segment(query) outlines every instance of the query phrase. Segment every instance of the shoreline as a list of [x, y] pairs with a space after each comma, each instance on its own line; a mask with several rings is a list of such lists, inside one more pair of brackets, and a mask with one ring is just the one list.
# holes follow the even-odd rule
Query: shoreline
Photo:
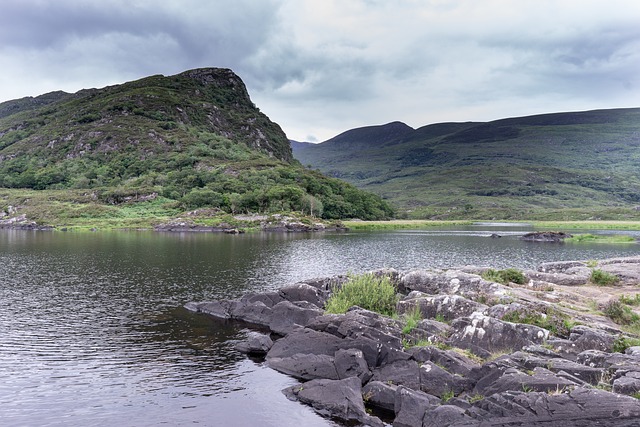
[[[187, 303], [184, 307], [193, 312], [228, 321], [248, 322], [256, 327], [247, 340], [237, 344], [237, 350], [260, 359], [269, 367], [303, 382], [281, 391], [290, 399], [309, 405], [322, 415], [370, 426], [386, 425], [373, 414], [386, 413], [385, 421], [408, 427], [430, 425], [464, 427], [484, 425], [534, 425], [551, 422], [569, 427], [613, 424], [631, 427], [640, 415], [640, 303], [640, 256], [592, 261], [543, 262], [534, 270], [521, 271], [524, 280], [494, 282], [486, 275], [488, 268], [432, 269], [405, 271], [382, 269], [367, 274], [374, 280], [388, 280], [399, 294], [393, 317], [354, 305], [341, 314], [328, 314], [324, 309], [331, 297], [349, 285], [352, 277], [336, 276], [307, 280], [272, 291], [246, 294], [238, 299]], [[597, 270], [617, 277], [614, 285], [600, 286], [593, 282]], [[618, 311], [629, 317], [620, 318]]]

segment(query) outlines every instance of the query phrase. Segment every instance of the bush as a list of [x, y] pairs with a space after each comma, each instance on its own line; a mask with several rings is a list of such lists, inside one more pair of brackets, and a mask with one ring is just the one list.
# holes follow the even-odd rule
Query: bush
[[513, 268], [502, 270], [498, 270], [490, 269], [483, 273], [482, 277], [486, 280], [503, 284], [507, 284], [511, 282], [519, 284], [523, 284], [526, 283], [526, 278], [520, 270]]
[[390, 281], [388, 277], [379, 277], [373, 274], [364, 274], [357, 276], [353, 276], [341, 287], [333, 292], [333, 294], [328, 300], [325, 306], [325, 310], [329, 313], [333, 313], [337, 314], [344, 313], [352, 306], [356, 306], [379, 313], [384, 315], [391, 316], [396, 313], [396, 306], [397, 300], [396, 289]]
[[612, 274], [602, 270], [598, 269], [593, 269], [590, 277], [590, 281], [596, 285], [605, 286], [609, 286], [614, 284], [618, 282], [618, 277]]
[[640, 320], [640, 316], [632, 311], [631, 308], [625, 305], [619, 300], [611, 300], [604, 305], [602, 309], [603, 313], [612, 320], [616, 323], [622, 325], [630, 325], [634, 323], [638, 323]]

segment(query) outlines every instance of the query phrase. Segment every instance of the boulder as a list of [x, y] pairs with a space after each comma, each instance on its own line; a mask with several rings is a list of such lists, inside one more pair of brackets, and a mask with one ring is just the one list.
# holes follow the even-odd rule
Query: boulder
[[378, 427], [385, 426], [380, 419], [367, 414], [363, 401], [361, 383], [358, 378], [353, 377], [341, 380], [331, 380], [323, 379], [313, 380], [300, 385], [287, 388], [283, 392], [290, 400], [297, 400], [311, 406], [322, 415], [339, 419], [346, 422], [358, 422], [367, 426]]
[[323, 315], [324, 312], [315, 305], [306, 301], [297, 301], [291, 302], [286, 300], [276, 304], [270, 311], [268, 327], [276, 334], [284, 335], [298, 326], [306, 326], [310, 321], [316, 317]]
[[294, 377], [301, 380], [323, 379], [331, 379], [335, 380], [340, 379], [335, 366], [334, 358], [330, 356], [322, 354], [321, 355], [297, 353], [289, 357], [270, 357], [267, 361], [267, 365], [271, 368], [277, 371]]
[[442, 350], [434, 346], [428, 346], [424, 347], [411, 347], [407, 351], [413, 359], [420, 363], [429, 362], [433, 362], [447, 371], [455, 375], [466, 377], [470, 374], [473, 369], [477, 369], [480, 365], [468, 358], [453, 350]]
[[420, 367], [420, 390], [432, 395], [442, 398], [446, 395], [450, 393], [457, 395], [471, 388], [471, 382], [462, 376], [454, 375], [432, 362], [427, 360]]
[[421, 380], [420, 368], [417, 362], [412, 360], [402, 360], [379, 367], [373, 370], [373, 374], [372, 381], [378, 381], [389, 384], [398, 385], [402, 385], [415, 390], [420, 390]]
[[[621, 426], [626, 427], [637, 426], [640, 415], [640, 400], [633, 398], [619, 395], [601, 390], [579, 387], [567, 393], [551, 394], [544, 392], [534, 392], [530, 393], [510, 391], [488, 396], [473, 405], [481, 411], [474, 414], [475, 418], [487, 421], [479, 425], [494, 426], [547, 426], [552, 427], [613, 426]], [[461, 427], [466, 424], [456, 424]]]
[[323, 291], [318, 288], [305, 283], [297, 283], [295, 284], [286, 286], [279, 289], [278, 294], [284, 300], [292, 302], [304, 301], [314, 305], [319, 308], [324, 307], [327, 298], [328, 292]]
[[440, 403], [440, 399], [436, 397], [423, 392], [401, 386], [396, 389], [396, 396], [394, 406], [396, 415], [393, 424], [394, 427], [411, 427], [422, 426], [424, 421], [425, 415], [430, 411], [436, 408]]
[[455, 320], [451, 326], [457, 331], [449, 338], [448, 343], [456, 347], [465, 348], [482, 357], [488, 357], [492, 352], [520, 350], [524, 346], [543, 343], [548, 337], [549, 331], [539, 327], [531, 325], [506, 322], [487, 316], [475, 312], [472, 316]]
[[558, 262], [548, 262], [542, 263], [537, 267], [537, 271], [544, 273], [565, 273], [569, 270], [575, 268], [586, 267], [586, 263], [582, 261], [562, 261]]
[[455, 294], [468, 298], [472, 298], [481, 295], [492, 295], [503, 296], [506, 292], [505, 288], [501, 285], [482, 279], [479, 275], [466, 273], [456, 270], [449, 270], [445, 271], [437, 270], [414, 270], [401, 276], [400, 281], [402, 287], [409, 291], [419, 291], [431, 295], [444, 294], [451, 295]]
[[269, 336], [261, 333], [251, 331], [247, 334], [247, 338], [243, 341], [240, 342], [235, 345], [235, 349], [243, 353], [255, 355], [265, 355], [273, 345], [273, 342]]
[[616, 393], [628, 395], [634, 395], [640, 392], [640, 372], [636, 371], [631, 371], [624, 374], [624, 376], [617, 378], [613, 382], [613, 386], [612, 391]]
[[572, 348], [574, 351], [581, 352], [587, 350], [597, 350], [610, 352], [616, 340], [616, 336], [604, 330], [591, 328], [583, 325], [579, 325], [572, 328], [569, 339], [573, 344]]
[[369, 381], [363, 388], [363, 396], [366, 403], [384, 410], [393, 412], [394, 409], [396, 393], [398, 386], [378, 381]]
[[221, 301], [198, 302], [200, 303], [192, 302], [187, 303], [184, 307], [189, 310], [195, 312], [207, 314], [220, 319], [231, 319], [233, 308], [237, 305], [237, 301], [229, 300], [220, 300]]
[[474, 421], [466, 412], [463, 408], [451, 405], [441, 405], [430, 411], [428, 409], [423, 418], [422, 427], [443, 427], [457, 425]]
[[531, 270], [526, 270], [524, 273], [525, 277], [531, 281], [538, 281], [550, 283], [555, 285], [568, 286], [581, 286], [586, 284], [590, 278], [590, 274], [569, 274], [557, 272], [547, 273]]
[[473, 312], [486, 310], [488, 306], [457, 295], [439, 295], [437, 296], [422, 296], [415, 298], [409, 298], [402, 300], [397, 303], [397, 310], [399, 314], [404, 314], [413, 311], [417, 306], [420, 311], [422, 319], [432, 319], [441, 316], [444, 320], [449, 321], [461, 317], [470, 316]]
[[333, 335], [306, 328], [297, 328], [289, 333], [284, 337], [276, 341], [267, 354], [267, 361], [272, 358], [284, 358], [291, 357], [297, 354], [309, 354], [333, 356], [343, 343], [341, 339]]
[[340, 349], [335, 353], [334, 358], [335, 366], [339, 379], [342, 379], [352, 377], [358, 377], [364, 385], [371, 378], [372, 374], [361, 350], [355, 349]]
[[544, 232], [534, 232], [528, 233], [520, 237], [521, 240], [535, 242], [559, 243], [563, 243], [564, 239], [572, 237], [572, 235], [567, 233], [561, 232], [546, 231]]
[[509, 368], [498, 378], [485, 387], [476, 386], [474, 392], [485, 396], [508, 391], [523, 391], [528, 392], [532, 391], [549, 392], [560, 392], [570, 387], [574, 387], [581, 384], [556, 375], [552, 372], [544, 368], [535, 368], [530, 373], [526, 373], [514, 368]]

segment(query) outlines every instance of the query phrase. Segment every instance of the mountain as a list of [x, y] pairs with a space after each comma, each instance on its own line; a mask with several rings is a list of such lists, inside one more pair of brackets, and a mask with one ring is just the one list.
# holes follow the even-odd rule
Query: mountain
[[42, 190], [89, 189], [104, 203], [119, 203], [142, 194], [157, 194], [186, 208], [211, 207], [234, 213], [247, 212], [305, 211], [328, 218], [359, 217], [364, 219], [383, 218], [393, 214], [389, 205], [376, 196], [361, 191], [343, 182], [304, 168], [293, 158], [291, 148], [284, 132], [254, 105], [242, 80], [229, 69], [206, 68], [186, 71], [173, 76], [155, 75], [131, 82], [98, 89], [86, 89], [73, 94], [54, 92], [33, 98], [29, 97], [0, 104], [0, 187]]
[[640, 108], [558, 113], [504, 119], [488, 122], [442, 123], [424, 126], [414, 130], [397, 122], [347, 131], [323, 143], [298, 146], [294, 154], [299, 161], [329, 175], [343, 179], [363, 189], [374, 192], [395, 203], [408, 217], [419, 218], [572, 219], [619, 219], [640, 218], [640, 159]]

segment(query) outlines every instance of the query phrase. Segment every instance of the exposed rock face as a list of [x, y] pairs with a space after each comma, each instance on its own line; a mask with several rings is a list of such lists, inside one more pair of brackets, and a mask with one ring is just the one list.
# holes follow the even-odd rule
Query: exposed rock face
[[[262, 333], [250, 333], [246, 342], [237, 345], [242, 352], [264, 354], [267, 366], [307, 382], [284, 390], [286, 396], [312, 406], [322, 415], [368, 426], [382, 426], [381, 420], [367, 413], [366, 406], [385, 411], [393, 418], [393, 426], [417, 427], [524, 426], [639, 426], [640, 401], [630, 396], [640, 391], [640, 350], [631, 346], [625, 354], [612, 352], [622, 332], [608, 319], [532, 298], [541, 293], [527, 286], [511, 288], [487, 281], [467, 271], [420, 270], [406, 273], [389, 270], [376, 273], [387, 274], [398, 289], [408, 293], [397, 304], [398, 313], [411, 312], [416, 306], [425, 318], [408, 331], [403, 313], [396, 320], [355, 306], [343, 314], [325, 314], [322, 308], [333, 291], [345, 283], [346, 277], [315, 279], [287, 286], [275, 291], [245, 295], [241, 299], [187, 304], [186, 308], [222, 318], [243, 320], [269, 328], [276, 341]], [[587, 323], [566, 326], [564, 334], [532, 324], [508, 322], [501, 319], [515, 312], [527, 315], [522, 319], [549, 319], [574, 314]], [[537, 271], [559, 281], [585, 267], [584, 262], [544, 263]], [[640, 258], [601, 261], [599, 265], [620, 265], [640, 271]], [[556, 284], [567, 292], [576, 292], [577, 284]], [[477, 300], [494, 301], [488, 305]]]

